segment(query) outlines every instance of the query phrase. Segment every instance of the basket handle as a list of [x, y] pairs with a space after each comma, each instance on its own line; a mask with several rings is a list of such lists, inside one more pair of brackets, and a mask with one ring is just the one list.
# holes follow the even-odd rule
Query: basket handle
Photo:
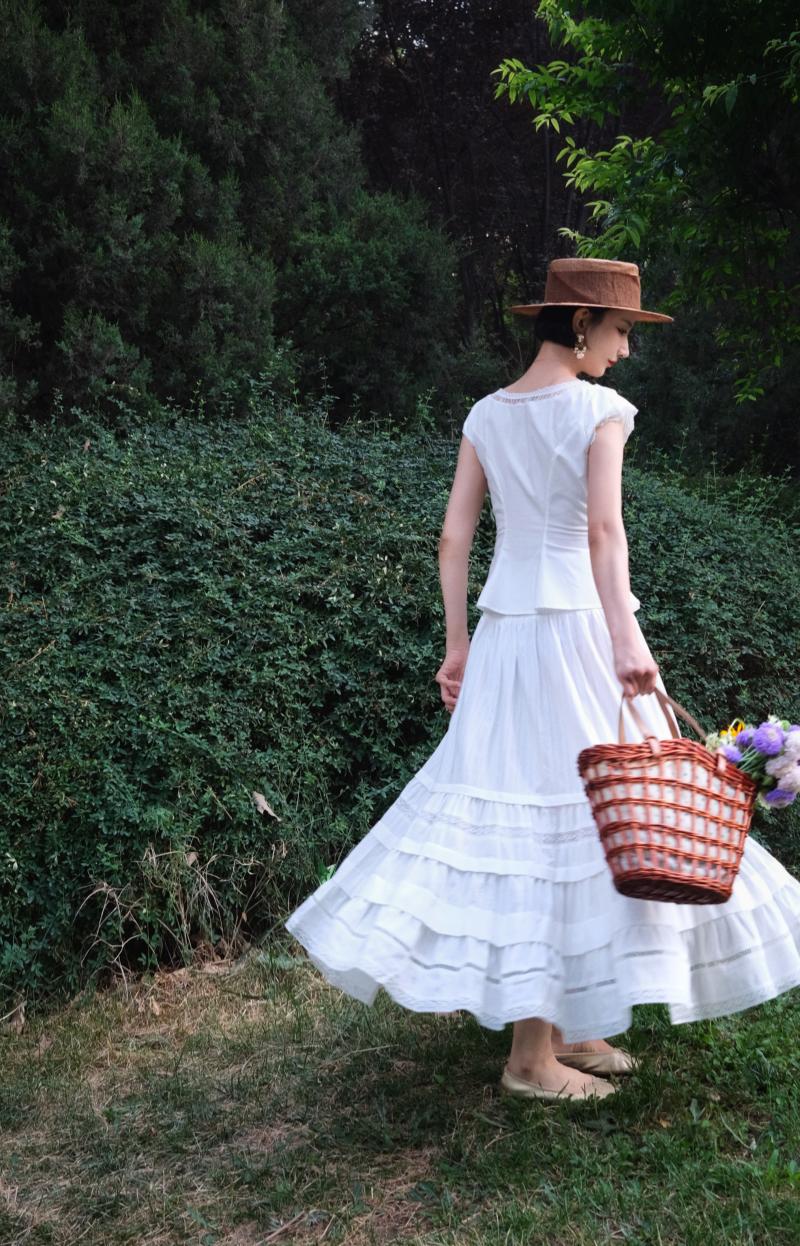
[[[672, 738], [676, 739], [680, 738], [677, 722], [667, 711], [667, 704], [690, 725], [704, 743], [706, 737], [706, 733], [694, 717], [665, 692], [656, 686], [654, 691], [666, 719]], [[652, 731], [648, 730], [632, 698], [628, 697], [623, 690], [620, 704], [618, 734], [620, 745], [625, 743], [625, 737], [623, 715], [623, 707], [626, 701], [636, 724], [644, 739], [658, 742], [657, 738]], [[654, 753], [660, 752], [659, 748], [653, 748]]]

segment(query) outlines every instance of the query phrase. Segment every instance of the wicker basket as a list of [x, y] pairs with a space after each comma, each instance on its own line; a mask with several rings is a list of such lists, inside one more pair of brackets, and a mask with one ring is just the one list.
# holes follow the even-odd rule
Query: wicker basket
[[[721, 904], [730, 897], [750, 826], [758, 785], [719, 751], [712, 753], [703, 744], [680, 736], [676, 721], [667, 711], [668, 704], [705, 740], [705, 733], [693, 717], [658, 687], [655, 691], [673, 738], [660, 740], [650, 733], [631, 699], [622, 694], [619, 717], [619, 742], [591, 746], [579, 752], [578, 766], [617, 891], [635, 898], [686, 904]], [[626, 700], [644, 740], [640, 743], [625, 743], [623, 709]]]

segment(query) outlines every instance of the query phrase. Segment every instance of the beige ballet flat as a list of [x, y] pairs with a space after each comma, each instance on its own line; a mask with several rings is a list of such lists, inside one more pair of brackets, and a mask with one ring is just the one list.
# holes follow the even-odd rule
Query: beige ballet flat
[[602, 1074], [626, 1075], [638, 1070], [642, 1062], [623, 1049], [617, 1048], [609, 1052], [581, 1051], [553, 1051], [558, 1062], [576, 1069], [593, 1074]]
[[550, 1101], [590, 1101], [594, 1099], [601, 1099], [616, 1093], [616, 1089], [610, 1082], [594, 1077], [584, 1090], [571, 1092], [550, 1090], [540, 1085], [520, 1078], [509, 1071], [505, 1065], [500, 1083], [501, 1088], [510, 1094], [528, 1098], [534, 1098]]

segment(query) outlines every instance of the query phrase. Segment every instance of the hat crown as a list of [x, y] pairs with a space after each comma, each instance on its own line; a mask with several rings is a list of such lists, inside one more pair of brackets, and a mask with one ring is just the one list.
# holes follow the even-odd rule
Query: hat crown
[[545, 294], [545, 303], [615, 307], [637, 310], [641, 308], [641, 298], [639, 268], [636, 264], [624, 261], [589, 258], [564, 258], [551, 261], [548, 267]]

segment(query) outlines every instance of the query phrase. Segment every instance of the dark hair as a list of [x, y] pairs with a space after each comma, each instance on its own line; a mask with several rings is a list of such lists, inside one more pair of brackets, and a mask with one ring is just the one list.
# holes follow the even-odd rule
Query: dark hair
[[[573, 306], [548, 306], [543, 308], [536, 317], [534, 327], [535, 338], [540, 341], [549, 341], [573, 349], [577, 340], [571, 324], [573, 316], [580, 305]], [[602, 320], [608, 308], [589, 308], [589, 324], [597, 324]]]

